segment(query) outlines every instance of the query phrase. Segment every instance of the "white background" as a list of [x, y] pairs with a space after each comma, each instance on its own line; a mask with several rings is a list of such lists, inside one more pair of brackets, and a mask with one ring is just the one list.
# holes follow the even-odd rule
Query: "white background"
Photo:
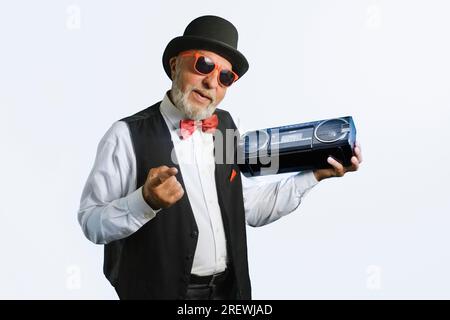
[[208, 2], [204, 1], [10, 1], [2, 0], [0, 7], [0, 102], [1, 112], [0, 299], [116, 299], [116, 294], [102, 274], [103, 247], [92, 244], [83, 235], [76, 218], [81, 192], [94, 160], [98, 142], [113, 122], [159, 101], [170, 85], [161, 65], [162, 51], [172, 38], [182, 34], [189, 21], [203, 14], [220, 15], [234, 23], [240, 32], [239, 48], [251, 62], [249, 72], [231, 88], [221, 106], [231, 112], [242, 131], [348, 115], [353, 115], [366, 160], [359, 172], [322, 182], [311, 191], [296, 212], [268, 226], [248, 230], [249, 259], [254, 299], [295, 299], [336, 298], [343, 299], [450, 298], [449, 182], [450, 56], [450, 5], [448, 1], [377, 0], [237, 1]]

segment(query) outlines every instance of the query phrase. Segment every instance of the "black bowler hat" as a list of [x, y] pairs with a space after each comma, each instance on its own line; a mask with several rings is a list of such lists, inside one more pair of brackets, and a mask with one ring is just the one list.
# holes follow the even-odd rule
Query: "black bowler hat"
[[166, 47], [162, 59], [165, 72], [171, 79], [171, 72], [169, 62], [170, 58], [177, 56], [180, 52], [192, 49], [206, 50], [211, 51], [221, 56], [230, 62], [233, 70], [240, 78], [247, 72], [249, 65], [247, 60], [242, 53], [237, 50], [238, 34], [237, 30], [233, 24], [226, 20], [218, 16], [206, 15], [197, 18], [190, 22], [184, 32], [183, 36], [177, 37], [171, 40]]

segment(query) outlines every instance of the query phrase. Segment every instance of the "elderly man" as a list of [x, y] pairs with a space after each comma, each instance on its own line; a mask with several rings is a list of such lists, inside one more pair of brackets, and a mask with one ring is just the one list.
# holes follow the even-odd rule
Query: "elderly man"
[[248, 61], [237, 49], [238, 34], [236, 28], [227, 20], [214, 16], [203, 16], [191, 21], [183, 35], [169, 42], [163, 55], [164, 70], [172, 80], [172, 88], [164, 96], [163, 100], [144, 110], [114, 123], [99, 144], [96, 160], [83, 192], [78, 217], [86, 237], [94, 243], [105, 244], [104, 259], [104, 272], [121, 299], [251, 299], [251, 291], [247, 258], [246, 225], [259, 226], [270, 223], [295, 210], [306, 192], [323, 179], [357, 170], [361, 159], [360, 149], [356, 146], [351, 166], [345, 168], [334, 159], [329, 159], [332, 168], [300, 173], [278, 182], [256, 184], [241, 176], [237, 163], [218, 163], [213, 155], [217, 147], [216, 133], [236, 128], [231, 116], [225, 111], [215, 108], [223, 99], [228, 88], [248, 71]]

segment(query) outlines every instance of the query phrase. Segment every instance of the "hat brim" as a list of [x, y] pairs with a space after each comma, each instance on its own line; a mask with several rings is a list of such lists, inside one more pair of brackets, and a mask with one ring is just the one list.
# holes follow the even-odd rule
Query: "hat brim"
[[223, 57], [231, 63], [233, 71], [241, 78], [247, 71], [249, 67], [248, 61], [242, 53], [230, 46], [222, 42], [203, 38], [204, 37], [186, 36], [181, 36], [173, 39], [169, 42], [163, 54], [163, 58], [162, 60], [164, 69], [169, 78], [171, 79], [171, 71], [169, 63], [170, 58], [177, 56], [180, 52], [188, 50], [195, 49], [211, 51]]

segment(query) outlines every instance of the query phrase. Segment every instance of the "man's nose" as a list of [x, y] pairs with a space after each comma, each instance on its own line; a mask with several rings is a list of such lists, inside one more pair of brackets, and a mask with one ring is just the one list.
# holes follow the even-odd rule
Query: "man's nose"
[[202, 81], [204, 85], [207, 89], [215, 89], [219, 85], [218, 80], [218, 71], [217, 69], [212, 72], [204, 77], [203, 81]]

